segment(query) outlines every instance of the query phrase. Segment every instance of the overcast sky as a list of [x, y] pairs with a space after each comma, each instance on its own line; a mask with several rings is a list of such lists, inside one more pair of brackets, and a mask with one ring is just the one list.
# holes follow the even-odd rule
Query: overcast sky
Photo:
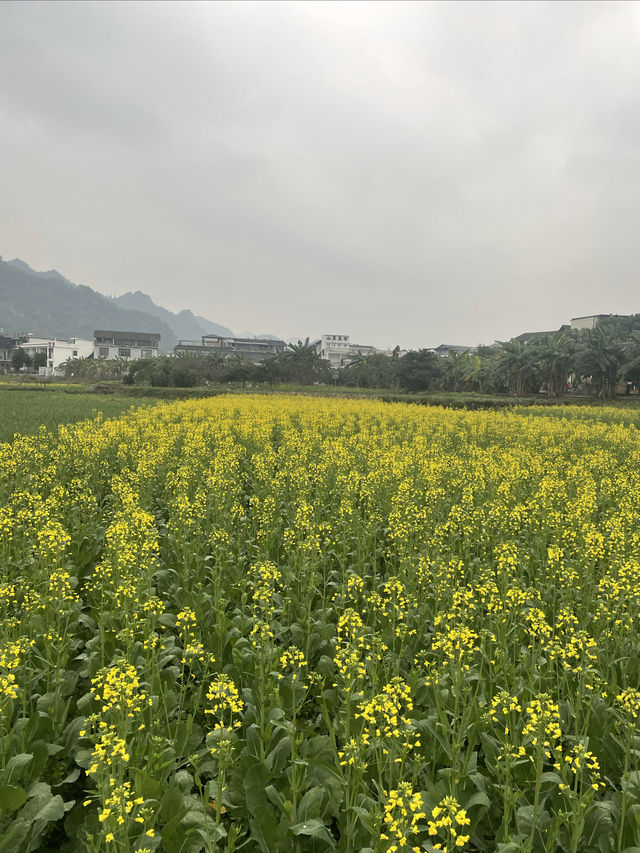
[[0, 2], [0, 252], [6, 259], [18, 256], [37, 269], [55, 268], [73, 280], [112, 295], [140, 289], [171, 310], [189, 308], [235, 330], [291, 336], [341, 332], [364, 344], [411, 346], [488, 343], [532, 330], [551, 329], [579, 314], [640, 311], [640, 4], [621, 2], [397, 2], [121, 3]]

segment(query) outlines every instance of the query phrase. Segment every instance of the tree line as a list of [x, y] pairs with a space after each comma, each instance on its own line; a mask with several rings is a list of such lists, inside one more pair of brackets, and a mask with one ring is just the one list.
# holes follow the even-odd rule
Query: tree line
[[426, 349], [411, 351], [396, 360], [376, 355], [356, 360], [341, 372], [341, 382], [362, 387], [399, 387], [412, 392], [439, 390], [456, 392], [507, 393], [520, 397], [541, 393], [555, 398], [574, 390], [591, 393], [602, 399], [614, 399], [619, 382], [626, 382], [629, 388], [640, 385], [640, 314], [627, 317], [614, 316], [600, 320], [595, 328], [578, 330], [565, 328], [557, 332], [532, 336], [527, 340], [513, 339], [461, 353], [450, 351], [448, 357], [443, 358]]
[[157, 358], [112, 362], [101, 359], [73, 359], [67, 363], [67, 375], [87, 379], [122, 379], [125, 383], [169, 387], [191, 387], [221, 383], [260, 385], [295, 384], [299, 385], [334, 384], [373, 389], [400, 389], [412, 392], [435, 390], [458, 392], [507, 393], [520, 397], [540, 393], [555, 398], [574, 390], [591, 393], [602, 399], [612, 399], [621, 380], [633, 385], [640, 385], [640, 315], [612, 317], [601, 320], [594, 329], [574, 330], [567, 328], [551, 334], [533, 336], [528, 340], [513, 339], [461, 353], [453, 351], [443, 358], [428, 349], [412, 350], [400, 357], [397, 348], [392, 357], [380, 354], [354, 356], [350, 363], [335, 372], [308, 340], [288, 346], [286, 350], [259, 364], [217, 353], [161, 356]]
[[482, 393], [510, 393], [518, 397], [541, 393], [551, 397], [558, 397], [571, 391], [591, 393], [602, 399], [609, 400], [615, 397], [618, 383], [626, 382], [630, 388], [640, 383], [640, 314], [627, 317], [609, 317], [600, 321], [593, 329], [562, 329], [557, 332], [532, 336], [527, 340], [514, 338], [509, 341], [501, 341], [492, 346], [480, 346], [475, 351], [462, 353], [450, 352], [448, 358], [441, 358], [426, 350], [407, 353], [398, 366], [398, 384], [410, 391], [419, 391], [436, 388], [447, 391], [470, 391]]

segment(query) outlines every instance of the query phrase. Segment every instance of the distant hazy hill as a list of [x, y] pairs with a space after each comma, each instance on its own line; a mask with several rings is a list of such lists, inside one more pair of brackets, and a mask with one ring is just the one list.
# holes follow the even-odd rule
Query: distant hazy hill
[[212, 333], [227, 336], [232, 336], [231, 330], [219, 324], [195, 315], [187, 309], [175, 314], [155, 304], [148, 295], [140, 291], [128, 292], [121, 296], [114, 298], [116, 303], [126, 309], [141, 311], [158, 318], [171, 327], [178, 338], [183, 339], [199, 339], [202, 335]]
[[[0, 328], [9, 334], [31, 332], [37, 335], [63, 338], [71, 336], [91, 338], [95, 329], [107, 329], [152, 332], [159, 332], [161, 336], [161, 349], [167, 351], [173, 348], [179, 338], [197, 338], [208, 332], [222, 329], [225, 335], [229, 330], [196, 316], [187, 310], [176, 315], [155, 305], [145, 293], [129, 294], [115, 299], [106, 297], [87, 286], [74, 284], [55, 270], [36, 272], [20, 259], [4, 262], [0, 257]], [[133, 303], [127, 304], [127, 297], [132, 297]]]
[[270, 333], [256, 334], [250, 331], [244, 331], [237, 336], [241, 338], [250, 339], [255, 338], [263, 340], [272, 340], [276, 341], [280, 340], [280, 338]]

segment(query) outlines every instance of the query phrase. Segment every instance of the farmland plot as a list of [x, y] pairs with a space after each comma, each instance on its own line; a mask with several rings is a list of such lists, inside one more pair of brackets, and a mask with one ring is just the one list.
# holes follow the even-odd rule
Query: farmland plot
[[618, 424], [612, 411], [581, 411], [580, 418], [441, 410], [369, 402], [245, 396], [156, 406], [109, 421], [84, 422], [0, 445], [0, 850], [134, 851], [284, 853], [314, 851], [634, 851], [640, 847], [638, 614], [640, 603], [640, 446], [635, 425]]

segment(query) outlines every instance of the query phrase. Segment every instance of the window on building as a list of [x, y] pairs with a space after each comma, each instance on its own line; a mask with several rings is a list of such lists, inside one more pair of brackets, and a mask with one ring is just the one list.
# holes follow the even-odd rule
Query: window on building
[[153, 354], [151, 349], [142, 349], [141, 352], [141, 357], [144, 358], [151, 358]]
[[77, 357], [78, 355], [78, 351], [77, 349], [72, 351], [72, 355], [73, 357]]
[[131, 349], [126, 347], [120, 347], [118, 350], [118, 356], [120, 357], [129, 358], [131, 355]]
[[109, 347], [101, 347], [103, 346], [99, 347], [99, 356], [102, 357], [108, 357], [109, 355]]

